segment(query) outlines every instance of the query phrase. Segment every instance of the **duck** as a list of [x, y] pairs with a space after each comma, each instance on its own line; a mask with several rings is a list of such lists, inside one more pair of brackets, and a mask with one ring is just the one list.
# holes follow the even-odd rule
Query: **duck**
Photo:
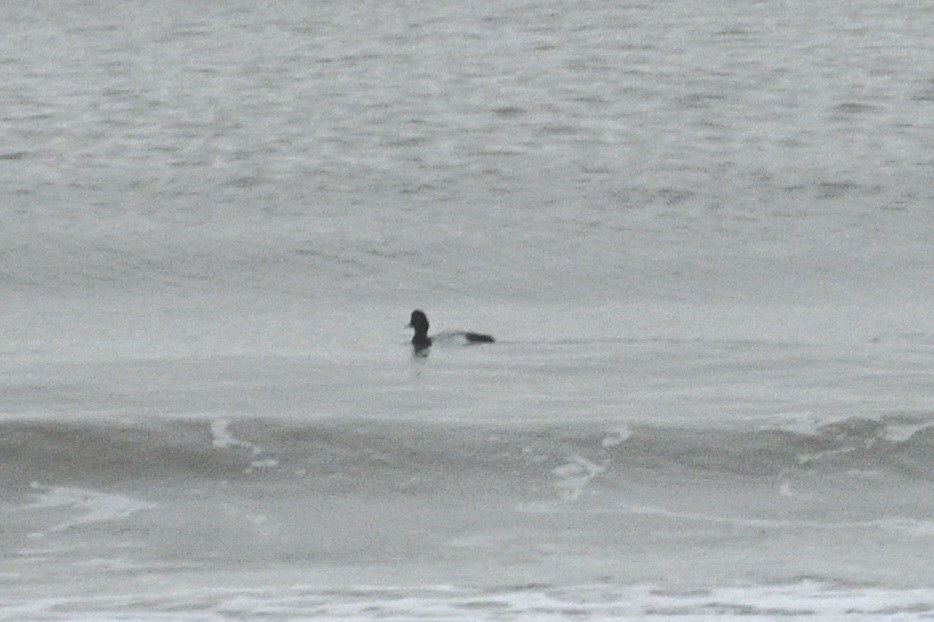
[[427, 316], [423, 311], [417, 309], [411, 312], [410, 323], [405, 327], [414, 329], [414, 335], [411, 343], [416, 354], [427, 354], [426, 350], [431, 346], [434, 340], [440, 338], [461, 337], [465, 340], [467, 344], [494, 343], [495, 339], [490, 335], [473, 332], [460, 331], [454, 332], [446, 332], [433, 337], [428, 335], [429, 323]]

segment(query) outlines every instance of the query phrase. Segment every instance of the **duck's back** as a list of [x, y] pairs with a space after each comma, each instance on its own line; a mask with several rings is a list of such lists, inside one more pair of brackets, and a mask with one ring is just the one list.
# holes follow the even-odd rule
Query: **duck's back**
[[464, 335], [468, 343], [494, 343], [495, 339], [491, 335], [482, 334], [471, 332], [465, 332]]

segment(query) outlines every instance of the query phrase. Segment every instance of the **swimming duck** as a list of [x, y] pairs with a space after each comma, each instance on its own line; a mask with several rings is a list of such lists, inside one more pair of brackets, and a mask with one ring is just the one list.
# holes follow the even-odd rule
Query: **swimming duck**
[[412, 341], [412, 343], [415, 353], [421, 353], [431, 346], [434, 339], [442, 337], [446, 338], [459, 336], [464, 338], [467, 344], [488, 343], [492, 343], [495, 341], [493, 337], [489, 335], [472, 332], [448, 332], [432, 337], [428, 335], [429, 324], [427, 316], [423, 311], [416, 309], [411, 313], [410, 322], [406, 328], [413, 328], [415, 332]]

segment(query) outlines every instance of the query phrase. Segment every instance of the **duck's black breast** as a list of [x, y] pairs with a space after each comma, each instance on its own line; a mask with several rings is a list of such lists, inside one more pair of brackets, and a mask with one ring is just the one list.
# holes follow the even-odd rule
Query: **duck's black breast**
[[416, 334], [412, 340], [412, 344], [416, 351], [419, 351], [427, 348], [432, 345], [432, 339], [426, 335]]
[[417, 352], [432, 346], [432, 340], [428, 335], [429, 323], [426, 315], [421, 311], [417, 309], [411, 313], [409, 327], [414, 329], [414, 335], [412, 341], [413, 346]]

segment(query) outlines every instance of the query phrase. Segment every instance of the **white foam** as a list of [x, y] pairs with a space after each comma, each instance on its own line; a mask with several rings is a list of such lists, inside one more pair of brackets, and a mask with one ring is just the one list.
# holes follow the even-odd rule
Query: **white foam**
[[[777, 419], [781, 422], [777, 428], [782, 431], [805, 436], [816, 436], [819, 432], [819, 428], [820, 424], [815, 414], [811, 412], [803, 412], [799, 413], [788, 413], [776, 415], [772, 418]], [[775, 429], [775, 425], [771, 420], [761, 427], [766, 430]]]
[[845, 447], [807, 454], [802, 454], [796, 457], [799, 465], [805, 465], [820, 461], [826, 458], [851, 453], [858, 449], [855, 447]]
[[600, 465], [580, 456], [574, 456], [569, 462], [554, 468], [551, 472], [559, 479], [555, 484], [563, 501], [569, 502], [579, 499], [594, 478], [605, 470], [606, 465]]
[[[899, 517], [890, 517], [861, 521], [826, 521], [779, 519], [760, 517], [732, 516], [678, 511], [657, 506], [641, 505], [626, 505], [623, 510], [633, 514], [659, 516], [670, 519], [694, 522], [702, 522], [760, 529], [803, 529], [828, 531], [849, 530], [878, 530], [903, 532], [908, 535], [926, 537], [934, 534], [934, 521]], [[780, 494], [794, 494], [783, 488]]]
[[260, 452], [260, 448], [253, 444], [237, 438], [229, 431], [230, 421], [226, 419], [218, 419], [211, 422], [212, 443], [214, 448], [221, 449], [225, 449], [237, 447], [247, 449], [255, 454]]
[[603, 448], [608, 449], [616, 447], [622, 444], [632, 436], [632, 430], [627, 426], [622, 426], [615, 429], [609, 430], [601, 442]]
[[214, 448], [219, 449], [241, 448], [247, 450], [253, 454], [254, 458], [244, 472], [248, 474], [252, 473], [256, 470], [262, 470], [273, 469], [279, 467], [279, 461], [273, 458], [263, 458], [259, 457], [263, 452], [262, 447], [236, 437], [229, 431], [230, 421], [226, 419], [217, 419], [211, 422], [212, 444]]
[[35, 502], [18, 509], [27, 510], [65, 508], [77, 511], [79, 514], [43, 531], [31, 533], [30, 537], [34, 538], [62, 532], [78, 527], [97, 523], [117, 521], [128, 517], [137, 512], [157, 508], [155, 504], [126, 496], [79, 488], [44, 486], [33, 482], [30, 487], [37, 491], [31, 495]]
[[[844, 423], [849, 420], [850, 416], [842, 416], [818, 418], [813, 412], [780, 415], [781, 423], [778, 428], [783, 431], [806, 436], [819, 436], [822, 432], [822, 428], [835, 424]], [[930, 423], [889, 422], [884, 420], [884, 430], [881, 438], [890, 442], [905, 442], [919, 432], [934, 426]], [[763, 429], [774, 429], [774, 424], [770, 423], [763, 426]], [[875, 439], [866, 439], [866, 443], [870, 443]]]

